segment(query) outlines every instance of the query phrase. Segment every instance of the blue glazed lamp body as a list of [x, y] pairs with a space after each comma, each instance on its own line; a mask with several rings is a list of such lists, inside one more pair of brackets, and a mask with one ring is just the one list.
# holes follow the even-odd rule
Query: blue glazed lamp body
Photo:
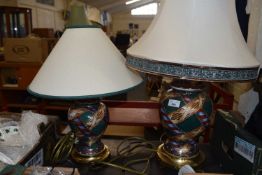
[[102, 103], [98, 102], [94, 102], [88, 103], [79, 104], [72, 106], [69, 110], [68, 115], [68, 119], [70, 123], [71, 127], [75, 134], [77, 139], [75, 147], [72, 154], [73, 159], [80, 163], [84, 163], [92, 161], [101, 160], [105, 159], [109, 155], [109, 151], [108, 151], [106, 146], [101, 142], [101, 137], [107, 127], [109, 118], [108, 114], [108, 110], [106, 106]]

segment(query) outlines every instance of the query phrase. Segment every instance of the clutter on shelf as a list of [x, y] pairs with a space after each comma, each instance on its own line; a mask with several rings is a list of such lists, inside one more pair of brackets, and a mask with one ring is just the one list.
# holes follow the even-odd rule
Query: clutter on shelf
[[29, 111], [24, 111], [20, 114], [16, 113], [0, 113], [0, 172], [6, 165], [10, 165], [21, 164], [27, 166], [40, 164], [43, 164], [46, 147], [45, 141], [50, 142], [47, 144], [51, 144], [50, 140], [47, 136], [53, 137], [50, 139], [55, 139], [51, 133], [55, 133], [55, 130], [49, 130], [54, 127], [53, 117], [39, 114]]

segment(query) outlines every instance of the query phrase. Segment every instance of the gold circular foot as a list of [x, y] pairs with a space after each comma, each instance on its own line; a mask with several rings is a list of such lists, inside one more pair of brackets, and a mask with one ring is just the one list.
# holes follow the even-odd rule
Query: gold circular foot
[[166, 165], [170, 167], [174, 168], [178, 170], [179, 169], [183, 166], [185, 165], [189, 165], [192, 167], [198, 167], [204, 162], [205, 158], [204, 153], [200, 151], [197, 155], [190, 157], [184, 158], [186, 157], [178, 157], [171, 154], [167, 152], [164, 148], [164, 144], [163, 144], [159, 146], [157, 150], [157, 154], [161, 161]]
[[102, 161], [108, 158], [110, 154], [109, 148], [105, 145], [103, 150], [101, 152], [94, 156], [84, 156], [80, 155], [74, 148], [71, 154], [72, 159], [76, 162], [79, 163], [83, 164], [88, 163], [99, 161]]

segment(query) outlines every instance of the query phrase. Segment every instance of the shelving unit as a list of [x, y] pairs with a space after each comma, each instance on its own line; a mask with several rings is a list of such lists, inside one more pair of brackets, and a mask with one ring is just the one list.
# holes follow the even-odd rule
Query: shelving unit
[[41, 65], [40, 63], [16, 63], [0, 62], [0, 88], [1, 106], [2, 110], [7, 111], [9, 111], [20, 108], [21, 109], [37, 109], [39, 105], [38, 104], [40, 100], [36, 98], [29, 95], [26, 90], [27, 87], [34, 77], [38, 71]]
[[[0, 60], [3, 60], [4, 56], [3, 51], [3, 47], [4, 43], [3, 39], [8, 37], [15, 38], [25, 37], [32, 32], [32, 10], [29, 8], [14, 7], [0, 6]], [[12, 86], [6, 86], [9, 87], [14, 87]]]
[[32, 10], [28, 8], [12, 7], [10, 7], [0, 6], [0, 47], [4, 46], [3, 45], [3, 38], [6, 37], [24, 37], [31, 33], [32, 29]]

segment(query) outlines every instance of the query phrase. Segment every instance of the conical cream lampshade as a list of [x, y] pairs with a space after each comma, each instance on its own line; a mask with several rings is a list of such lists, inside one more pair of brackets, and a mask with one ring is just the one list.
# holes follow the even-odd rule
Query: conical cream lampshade
[[160, 7], [162, 8], [143, 37], [126, 52], [129, 54], [127, 65], [131, 68], [144, 72], [177, 77], [183, 79], [189, 79], [211, 81], [234, 81], [256, 79], [259, 67], [259, 63], [251, 53], [248, 48], [241, 33], [237, 19], [235, 4], [235, 0], [162, 0]]
[[[136, 73], [128, 69], [125, 64], [125, 59], [102, 30], [93, 26], [89, 26], [89, 23], [85, 20], [71, 20], [74, 22], [68, 22], [72, 27], [67, 28], [61, 38], [44, 63], [34, 79], [31, 83], [28, 89], [29, 92], [34, 95], [47, 98], [76, 99], [94, 98], [112, 95], [121, 93], [131, 88], [136, 86], [142, 82], [141, 77]], [[85, 14], [78, 11], [84, 8], [76, 8], [76, 13]], [[74, 19], [73, 15], [70, 19]]]

